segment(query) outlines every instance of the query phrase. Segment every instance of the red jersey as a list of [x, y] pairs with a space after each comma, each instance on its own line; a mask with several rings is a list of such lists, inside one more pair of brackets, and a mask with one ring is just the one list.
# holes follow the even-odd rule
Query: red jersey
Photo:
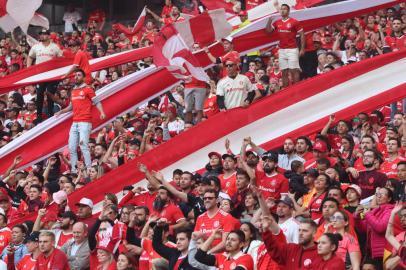
[[[232, 222], [233, 217], [229, 214], [219, 209], [217, 213], [212, 217], [209, 216], [207, 211], [204, 213], [197, 218], [196, 222], [195, 231], [199, 231], [203, 233], [207, 238], [216, 228], [220, 228], [225, 232], [230, 232], [235, 229], [233, 228], [235, 227], [234, 222]], [[215, 239], [213, 242], [212, 246], [215, 246], [221, 242], [221, 239]]]
[[129, 191], [121, 200], [118, 206], [121, 208], [127, 204], [132, 204], [136, 206], [143, 205], [147, 207], [152, 211], [152, 209], [153, 203], [156, 197], [156, 193], [152, 193], [147, 192], [137, 195], [136, 195], [131, 191]]
[[204, 115], [209, 118], [210, 117], [218, 113], [219, 111], [219, 109], [217, 103], [217, 96], [215, 95], [210, 96], [212, 97], [207, 98], [204, 102]]
[[314, 194], [309, 203], [308, 208], [310, 212], [312, 220], [317, 220], [321, 218], [322, 216], [321, 205], [327, 194], [326, 192], [325, 192], [318, 196], [317, 197], [317, 193]]
[[61, 248], [66, 242], [73, 238], [73, 234], [72, 232], [67, 234], [65, 234], [62, 230], [59, 235], [59, 238], [57, 242], [57, 248]]
[[331, 146], [333, 150], [338, 150], [340, 149], [342, 144], [341, 145], [342, 137], [340, 135], [336, 134], [328, 134], [328, 139]]
[[296, 39], [297, 33], [304, 30], [300, 24], [300, 22], [293, 18], [289, 18], [285, 20], [281, 19], [280, 19], [276, 21], [272, 24], [275, 30], [278, 33], [279, 41], [280, 39], [279, 48], [284, 49], [292, 49], [297, 48]]
[[228, 253], [215, 254], [216, 260], [216, 265], [219, 269], [226, 270], [233, 270], [238, 266], [242, 267], [246, 270], [253, 270], [254, 268], [254, 263], [252, 258], [251, 255], [245, 254], [240, 251], [240, 252], [235, 255], [234, 255], [232, 259]]
[[333, 255], [330, 259], [326, 260], [323, 260], [320, 256], [316, 268], [313, 269], [317, 270], [344, 270], [346, 269], [344, 261], [339, 257], [337, 255]]
[[[140, 256], [139, 259], [139, 270], [148, 270], [153, 269], [153, 260], [161, 258], [163, 258], [153, 249], [152, 240], [147, 238], [143, 238], [141, 243], [143, 251]], [[168, 247], [174, 248], [177, 246], [173, 243], [168, 241], [164, 245]], [[176, 269], [178, 268], [173, 268]]]
[[174, 23], [177, 22], [181, 22], [186, 20], [182, 17], [180, 16], [174, 19], [173, 17], [163, 18], [163, 22], [165, 25], [169, 25]]
[[56, 269], [61, 270], [68, 270], [70, 269], [66, 255], [62, 251], [58, 249], [54, 249], [52, 253], [51, 253], [49, 257], [45, 257], [44, 254], [40, 254], [37, 259], [35, 269], [38, 270], [52, 270]]
[[164, 208], [164, 209], [159, 212], [158, 212], [154, 210], [153, 216], [154, 215], [155, 215], [161, 218], [163, 218], [167, 219], [169, 225], [173, 225], [182, 220], [185, 219], [185, 218], [182, 212], [179, 207], [172, 203], [168, 203]]
[[278, 270], [280, 269], [278, 264], [274, 261], [272, 259], [266, 248], [265, 244], [263, 242], [259, 247], [257, 251], [257, 259], [256, 263], [257, 265], [257, 269], [266, 270]]
[[276, 173], [269, 175], [262, 171], [256, 171], [256, 179], [258, 188], [261, 192], [262, 194], [265, 199], [271, 197], [278, 199], [281, 197], [281, 193], [287, 193], [289, 189], [289, 184], [288, 179], [285, 178], [282, 174]]
[[89, 55], [85, 52], [81, 50], [79, 50], [75, 55], [74, 59], [73, 64], [76, 65], [85, 72], [86, 76], [85, 81], [88, 85], [89, 84], [92, 82], [90, 65], [89, 64]]
[[31, 256], [31, 254], [26, 254], [18, 263], [15, 268], [17, 270], [34, 270], [36, 265], [36, 260], [34, 260]]
[[36, 111], [31, 112], [27, 111], [22, 114], [22, 118], [25, 123], [25, 128], [27, 128], [31, 125], [32, 125], [34, 120], [37, 118], [37, 114]]
[[220, 181], [221, 185], [221, 190], [225, 193], [227, 193], [230, 197], [237, 192], [236, 181], [236, 173], [235, 171], [232, 175], [227, 178], [224, 178], [224, 174], [219, 175], [218, 177]]
[[404, 35], [400, 36], [402, 37], [388, 36], [385, 37], [385, 42], [387, 46], [388, 46], [394, 51], [396, 51], [406, 47], [406, 36]]
[[3, 252], [4, 248], [9, 244], [11, 237], [11, 232], [10, 228], [6, 227], [0, 229], [0, 253]]
[[388, 178], [391, 178], [398, 179], [397, 168], [397, 164], [401, 161], [405, 161], [406, 159], [406, 158], [405, 158], [401, 156], [396, 157], [393, 161], [389, 161], [389, 159], [387, 159], [381, 164], [380, 169], [381, 172], [387, 175]]
[[276, 79], [278, 80], [282, 78], [282, 73], [280, 69], [277, 73], [273, 68], [268, 74], [268, 75], [270, 78], [271, 79]]
[[170, 6], [165, 5], [162, 10], [161, 15], [162, 18], [165, 18], [170, 16], [173, 6], [174, 5], [168, 5]]
[[92, 98], [95, 97], [95, 91], [89, 86], [84, 86], [84, 87], [73, 89], [71, 93], [71, 100], [73, 108], [73, 122], [91, 122], [92, 116], [91, 117]]

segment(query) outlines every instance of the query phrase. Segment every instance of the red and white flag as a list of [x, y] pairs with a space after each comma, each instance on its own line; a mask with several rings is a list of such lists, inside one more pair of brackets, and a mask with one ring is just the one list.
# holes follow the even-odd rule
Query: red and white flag
[[132, 33], [136, 33], [140, 31], [143, 28], [146, 16], [146, 6], [145, 6], [142, 11], [138, 19], [134, 25], [133, 29], [131, 31]]
[[[152, 50], [152, 53], [155, 65], [159, 67], [164, 66], [178, 78], [182, 79], [186, 78], [188, 72], [197, 79], [201, 81], [209, 81], [209, 78], [202, 67], [178, 33], [173, 25], [167, 25], [162, 28], [159, 34], [155, 39]], [[183, 75], [177, 75], [179, 70]]]
[[227, 21], [226, 14], [224, 9], [218, 9], [216, 10], [211, 10], [195, 17], [189, 19], [182, 22], [175, 23], [174, 26], [185, 42], [188, 47], [191, 49], [194, 43], [198, 43], [202, 47], [207, 46], [217, 40], [219, 40], [231, 34], [232, 29], [232, 25]]
[[[19, 26], [23, 32], [26, 33], [29, 26], [35, 15], [36, 10], [42, 5], [42, 0], [0, 0], [0, 28], [4, 30], [2, 31], [9, 32], [13, 30]], [[36, 18], [33, 22], [35, 23], [36, 19], [40, 18]]]

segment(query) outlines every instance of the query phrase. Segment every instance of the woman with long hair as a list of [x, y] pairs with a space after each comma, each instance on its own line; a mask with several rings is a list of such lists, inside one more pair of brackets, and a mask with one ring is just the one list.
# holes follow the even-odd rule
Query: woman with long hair
[[335, 232], [341, 235], [343, 239], [339, 243], [338, 248], [336, 252], [337, 256], [341, 258], [345, 263], [348, 270], [351, 266], [353, 270], [360, 270], [361, 260], [361, 254], [359, 244], [357, 239], [353, 235], [349, 233], [349, 218], [346, 212], [342, 210], [338, 210], [330, 219], [332, 225]]
[[135, 257], [131, 254], [127, 252], [123, 253], [122, 253], [118, 256], [117, 263], [117, 270], [135, 270], [136, 265], [136, 261]]

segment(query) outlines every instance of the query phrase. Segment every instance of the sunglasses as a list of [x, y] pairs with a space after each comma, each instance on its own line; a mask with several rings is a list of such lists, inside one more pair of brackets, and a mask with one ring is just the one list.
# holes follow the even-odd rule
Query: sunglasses
[[344, 221], [345, 220], [344, 217], [340, 216], [331, 216], [330, 219], [330, 221], [341, 221], [339, 220]]
[[212, 200], [216, 198], [214, 197], [204, 197], [203, 199], [204, 201], [208, 200]]
[[226, 64], [225, 66], [229, 68], [235, 66], [235, 64]]

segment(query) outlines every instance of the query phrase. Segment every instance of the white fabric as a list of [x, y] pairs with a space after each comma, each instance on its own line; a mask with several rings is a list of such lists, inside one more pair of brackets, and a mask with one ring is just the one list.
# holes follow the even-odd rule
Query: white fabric
[[291, 217], [283, 223], [279, 223], [279, 226], [284, 234], [288, 243], [295, 243], [297, 244], [299, 240], [299, 224], [295, 218]]
[[77, 25], [78, 21], [82, 20], [81, 19], [81, 16], [79, 12], [75, 10], [76, 11], [70, 12], [65, 12], [63, 16], [63, 21], [65, 21], [65, 32], [69, 33], [74, 31], [73, 25]]
[[222, 79], [218, 82], [216, 94], [220, 96], [224, 96], [224, 102], [227, 109], [231, 109], [233, 108], [240, 107], [243, 103], [247, 97], [248, 93], [253, 90], [253, 86], [247, 76], [239, 74], [233, 79], [227, 76]]
[[[30, 23], [34, 15], [36, 10], [42, 5], [42, 0], [8, 0], [6, 5], [6, 9], [8, 14], [1, 18], [8, 17], [0, 21], [0, 27], [6, 32], [8, 32], [19, 26], [24, 33], [26, 33]], [[6, 30], [6, 26], [4, 23], [6, 19], [8, 24], [9, 29]], [[16, 25], [11, 25], [14, 23]]]
[[61, 57], [63, 53], [60, 49], [55, 43], [51, 42], [48, 46], [43, 46], [45, 45], [41, 42], [36, 44], [30, 49], [29, 55], [30, 57], [35, 59], [35, 64], [39, 64], [50, 60], [57, 57]]

